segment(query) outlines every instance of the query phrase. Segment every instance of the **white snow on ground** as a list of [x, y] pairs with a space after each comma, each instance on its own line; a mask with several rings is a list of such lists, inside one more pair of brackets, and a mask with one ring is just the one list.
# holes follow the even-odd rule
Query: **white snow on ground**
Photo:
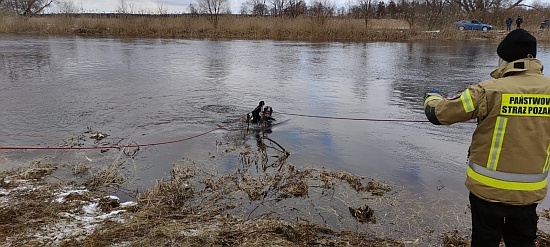
[[128, 202], [121, 203], [120, 206], [123, 207], [129, 207], [136, 206], [137, 204], [137, 203], [132, 201], [128, 201]]
[[[8, 203], [10, 199], [9, 200], [10, 195], [14, 192], [25, 191], [33, 191], [41, 188], [43, 186], [37, 185], [32, 185], [30, 180], [19, 180], [15, 181], [9, 180], [4, 180], [0, 185], [9, 185], [8, 188], [0, 188], [0, 206], [4, 204], [4, 203]], [[12, 186], [17, 186], [15, 187], [10, 187]]]
[[[72, 239], [81, 240], [87, 235], [92, 233], [95, 229], [106, 221], [114, 221], [124, 223], [124, 219], [119, 215], [127, 210], [123, 209], [130, 206], [134, 206], [138, 203], [130, 202], [121, 203], [117, 210], [103, 213], [99, 206], [100, 198], [91, 198], [91, 202], [87, 201], [74, 200], [66, 201], [67, 196], [74, 194], [82, 195], [90, 191], [82, 189], [69, 188], [54, 195], [53, 203], [71, 203], [76, 208], [68, 209], [69, 212], [60, 212], [61, 219], [52, 222], [47, 225], [42, 226], [38, 232], [33, 233], [32, 237], [38, 240], [42, 245], [49, 246], [59, 245], [65, 241]], [[18, 187], [6, 189], [0, 189], [0, 207], [4, 207], [8, 205], [12, 196], [14, 191], [31, 191], [40, 187], [29, 182], [17, 181]], [[119, 198], [114, 196], [107, 196], [108, 200], [114, 200], [119, 201]]]
[[8, 197], [11, 191], [3, 189], [0, 189], [0, 204], [7, 203], [8, 201]]
[[[49, 245], [60, 245], [63, 241], [71, 239], [82, 240], [87, 235], [93, 233], [94, 230], [104, 222], [108, 220], [123, 223], [124, 221], [119, 214], [127, 210], [121, 209], [105, 213], [101, 212], [98, 202], [87, 202], [81, 206], [82, 210], [77, 210], [73, 211], [82, 213], [76, 213], [62, 212], [60, 215], [65, 219], [54, 223], [55, 224], [42, 227], [40, 232], [34, 236], [39, 239], [41, 243]], [[120, 208], [124, 208], [123, 203]], [[111, 197], [109, 198], [113, 199], [115, 198]]]
[[[42, 227], [42, 231], [35, 236], [43, 243], [57, 245], [61, 243], [65, 240], [72, 239], [81, 240], [87, 235], [92, 233], [97, 227], [107, 220], [123, 223], [125, 221], [118, 215], [121, 213], [127, 211], [122, 209], [109, 212], [103, 213], [99, 207], [99, 199], [94, 199], [94, 202], [86, 202], [82, 201], [81, 210], [75, 210], [72, 212], [82, 212], [80, 213], [74, 213], [64, 212], [60, 215], [67, 220], [57, 221], [55, 224]], [[64, 202], [66, 197], [74, 193], [81, 195], [89, 191], [85, 190], [68, 190], [57, 195], [55, 201], [60, 203]], [[135, 202], [128, 202], [120, 204], [120, 208], [135, 205]], [[108, 196], [107, 199], [119, 201], [119, 198], [115, 196]]]
[[74, 193], [81, 195], [89, 191], [85, 190], [69, 190], [69, 191], [58, 194], [55, 200], [55, 201], [59, 203], [63, 203], [65, 200], [65, 198], [71, 194], [75, 194]]
[[86, 214], [91, 215], [98, 212], [99, 210], [99, 206], [98, 208], [99, 203], [91, 203], [87, 205], [85, 205], [82, 207], [85, 213]]

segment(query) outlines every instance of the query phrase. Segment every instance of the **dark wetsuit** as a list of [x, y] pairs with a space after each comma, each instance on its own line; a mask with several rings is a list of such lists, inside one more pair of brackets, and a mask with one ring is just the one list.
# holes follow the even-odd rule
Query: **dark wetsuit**
[[520, 29], [523, 22], [523, 18], [521, 17], [519, 17], [516, 19], [517, 29]]
[[262, 109], [262, 105], [260, 105], [256, 107], [252, 112], [252, 123], [258, 123], [261, 118], [260, 113]]

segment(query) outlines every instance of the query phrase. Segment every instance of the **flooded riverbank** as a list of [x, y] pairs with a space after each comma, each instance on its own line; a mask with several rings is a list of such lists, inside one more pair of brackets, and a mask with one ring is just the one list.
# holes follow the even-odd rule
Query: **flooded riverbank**
[[[122, 203], [137, 200], [139, 194], [155, 188], [158, 180], [171, 181], [174, 166], [190, 162], [201, 168], [201, 183], [194, 191], [207, 191], [206, 186], [219, 186], [214, 180], [237, 190], [229, 195], [247, 199], [231, 209], [232, 214], [247, 219], [268, 215], [293, 217], [288, 222], [304, 219], [335, 231], [373, 232], [377, 237], [399, 242], [439, 242], [444, 231], [419, 232], [433, 228], [451, 230], [469, 222], [467, 192], [464, 186], [466, 154], [475, 124], [463, 123], [451, 126], [434, 126], [426, 122], [422, 107], [422, 93], [434, 87], [447, 95], [453, 95], [469, 85], [489, 78], [489, 73], [497, 64], [495, 52], [498, 41], [338, 42], [168, 39], [152, 38], [99, 38], [72, 36], [3, 35], [0, 41], [0, 125], [4, 127], [0, 133], [0, 169], [6, 171], [38, 162], [56, 167], [49, 180], [100, 187], [102, 179], [87, 181], [87, 177], [77, 174], [97, 174], [120, 186], [116, 193]], [[253, 109], [261, 99], [287, 122], [272, 128], [269, 132], [244, 134], [239, 126], [227, 125]], [[367, 190], [358, 192], [348, 178], [357, 177], [363, 189], [373, 180], [392, 188], [380, 197]], [[377, 224], [359, 222], [350, 213], [369, 212], [373, 209]], [[541, 43], [538, 55], [543, 62], [549, 58], [548, 47]], [[281, 147], [290, 154], [283, 165], [277, 164]], [[270, 153], [265, 165], [261, 149], [267, 146]], [[181, 199], [187, 195], [174, 195], [170, 200]], [[541, 212], [547, 208], [547, 201], [540, 205]], [[333, 182], [339, 189], [328, 186]]]

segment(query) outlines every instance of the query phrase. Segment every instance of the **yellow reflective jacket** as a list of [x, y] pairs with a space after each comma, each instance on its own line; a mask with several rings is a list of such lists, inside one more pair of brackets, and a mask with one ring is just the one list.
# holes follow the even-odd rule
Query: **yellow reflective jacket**
[[432, 123], [448, 125], [477, 118], [478, 124], [473, 134], [469, 152], [469, 162], [467, 172], [466, 187], [477, 196], [486, 200], [516, 205], [524, 205], [541, 202], [547, 194], [547, 176], [550, 163], [550, 78], [542, 76], [542, 70], [543, 66], [539, 60], [532, 58], [527, 58], [514, 61], [500, 67], [491, 73], [493, 79], [471, 86], [454, 99], [447, 99], [438, 94], [429, 93], [424, 101], [425, 114]]

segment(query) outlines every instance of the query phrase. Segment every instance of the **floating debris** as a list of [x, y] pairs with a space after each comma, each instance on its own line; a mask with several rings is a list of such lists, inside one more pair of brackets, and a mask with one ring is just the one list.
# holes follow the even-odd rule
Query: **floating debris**
[[360, 222], [363, 223], [371, 222], [372, 223], [376, 223], [376, 218], [374, 214], [374, 210], [372, 209], [367, 205], [363, 206], [365, 207], [354, 208], [352, 207], [348, 207], [350, 212], [352, 216]]
[[107, 137], [108, 136], [107, 134], [99, 133], [94, 133], [96, 134], [92, 134], [90, 138], [96, 140], [101, 140]]

